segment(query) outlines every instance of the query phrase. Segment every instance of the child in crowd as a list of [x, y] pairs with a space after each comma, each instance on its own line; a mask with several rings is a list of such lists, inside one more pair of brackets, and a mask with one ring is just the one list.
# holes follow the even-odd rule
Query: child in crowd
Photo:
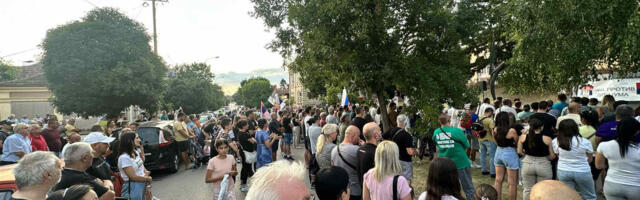
[[[229, 148], [229, 144], [227, 140], [221, 139], [217, 139], [214, 145], [218, 154], [218, 155], [210, 159], [208, 164], [206, 176], [205, 183], [212, 183], [213, 195], [214, 197], [218, 197], [220, 193], [225, 192], [228, 200], [235, 200], [235, 196], [233, 190], [234, 181], [232, 177], [236, 176], [238, 173], [236, 168], [236, 164], [235, 159], [232, 155], [228, 155]], [[226, 191], [221, 191], [222, 182], [227, 174], [230, 176], [227, 180], [228, 180], [228, 186]]]
[[478, 186], [475, 191], [475, 200], [497, 200], [497, 192], [493, 187], [493, 186], [486, 184], [482, 184]]

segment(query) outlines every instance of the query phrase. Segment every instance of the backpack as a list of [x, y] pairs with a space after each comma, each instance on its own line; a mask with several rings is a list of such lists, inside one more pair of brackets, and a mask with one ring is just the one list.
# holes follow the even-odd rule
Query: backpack
[[488, 117], [483, 117], [483, 118], [472, 124], [471, 129], [472, 135], [478, 138], [483, 138], [486, 136], [487, 132], [488, 131], [484, 130], [484, 125], [483, 127], [482, 121]]
[[466, 130], [471, 129], [472, 127], [472, 118], [473, 118], [471, 113], [469, 112], [465, 112], [462, 117], [460, 125], [460, 127]]

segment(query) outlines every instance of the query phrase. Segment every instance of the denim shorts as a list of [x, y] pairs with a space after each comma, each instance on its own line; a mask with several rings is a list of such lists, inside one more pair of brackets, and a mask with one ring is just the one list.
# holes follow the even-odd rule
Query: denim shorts
[[293, 134], [291, 133], [284, 133], [284, 141], [286, 145], [291, 145], [293, 141]]
[[517, 170], [520, 168], [519, 163], [519, 158], [514, 147], [497, 147], [495, 154], [494, 161], [494, 165], [497, 167], [504, 167], [511, 170]]
[[146, 183], [144, 182], [135, 182], [125, 181], [123, 185], [122, 186], [122, 194], [121, 196], [128, 199], [135, 200], [143, 200], [146, 188]]

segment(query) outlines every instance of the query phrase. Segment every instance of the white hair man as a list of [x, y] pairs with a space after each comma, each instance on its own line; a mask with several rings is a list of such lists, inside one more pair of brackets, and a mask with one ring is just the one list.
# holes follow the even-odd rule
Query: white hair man
[[408, 120], [407, 116], [403, 114], [397, 115], [397, 127], [394, 127], [381, 136], [386, 140], [390, 140], [394, 142], [398, 145], [399, 149], [399, 157], [401, 165], [403, 170], [402, 175], [411, 183], [413, 173], [412, 160], [412, 156], [417, 154], [417, 152], [413, 145], [413, 137], [406, 131], [406, 127]]
[[4, 165], [16, 163], [16, 162], [27, 154], [32, 152], [31, 141], [28, 137], [30, 131], [30, 127], [24, 123], [18, 123], [14, 128], [14, 134], [7, 137], [3, 144], [3, 150], [2, 155], [0, 158], [0, 165]]
[[92, 166], [93, 156], [93, 151], [91, 145], [85, 142], [77, 142], [68, 146], [64, 154], [65, 167], [62, 172], [62, 177], [59, 183], [55, 186], [55, 190], [66, 189], [74, 185], [81, 184], [85, 184], [91, 186], [101, 200], [108, 199], [114, 199], [115, 193], [107, 187], [105, 185], [103, 181], [92, 176], [85, 171]]
[[13, 170], [16, 184], [18, 189], [12, 196], [13, 199], [45, 199], [48, 191], [50, 190], [52, 186], [59, 182], [61, 175], [61, 170], [62, 162], [51, 152], [38, 151], [24, 156]]
[[301, 162], [292, 162], [285, 160], [281, 160], [272, 163], [259, 169], [253, 176], [250, 187], [245, 199], [250, 200], [270, 200], [293, 199], [309, 199], [311, 196], [311, 191], [306, 186], [304, 182], [306, 175], [306, 169]]

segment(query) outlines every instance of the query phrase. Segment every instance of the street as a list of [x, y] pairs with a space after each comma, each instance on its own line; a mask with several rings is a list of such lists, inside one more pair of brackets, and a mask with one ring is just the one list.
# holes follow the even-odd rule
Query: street
[[[193, 170], [186, 170], [182, 169], [174, 174], [164, 171], [152, 172], [153, 181], [152, 186], [153, 195], [160, 199], [165, 200], [182, 199], [205, 200], [209, 200], [214, 199], [211, 193], [210, 185], [204, 183], [206, 171], [206, 166], [201, 166], [200, 168]], [[292, 148], [292, 151], [295, 156], [296, 162], [304, 162], [304, 149], [302, 145], [300, 149]], [[240, 191], [240, 178], [239, 174], [236, 178], [235, 188], [234, 191], [237, 199], [241, 200], [244, 199], [244, 193]], [[237, 168], [240, 173], [242, 165], [238, 163]], [[278, 152], [278, 159], [282, 159], [280, 152]], [[309, 188], [309, 180], [305, 180], [305, 182]]]

